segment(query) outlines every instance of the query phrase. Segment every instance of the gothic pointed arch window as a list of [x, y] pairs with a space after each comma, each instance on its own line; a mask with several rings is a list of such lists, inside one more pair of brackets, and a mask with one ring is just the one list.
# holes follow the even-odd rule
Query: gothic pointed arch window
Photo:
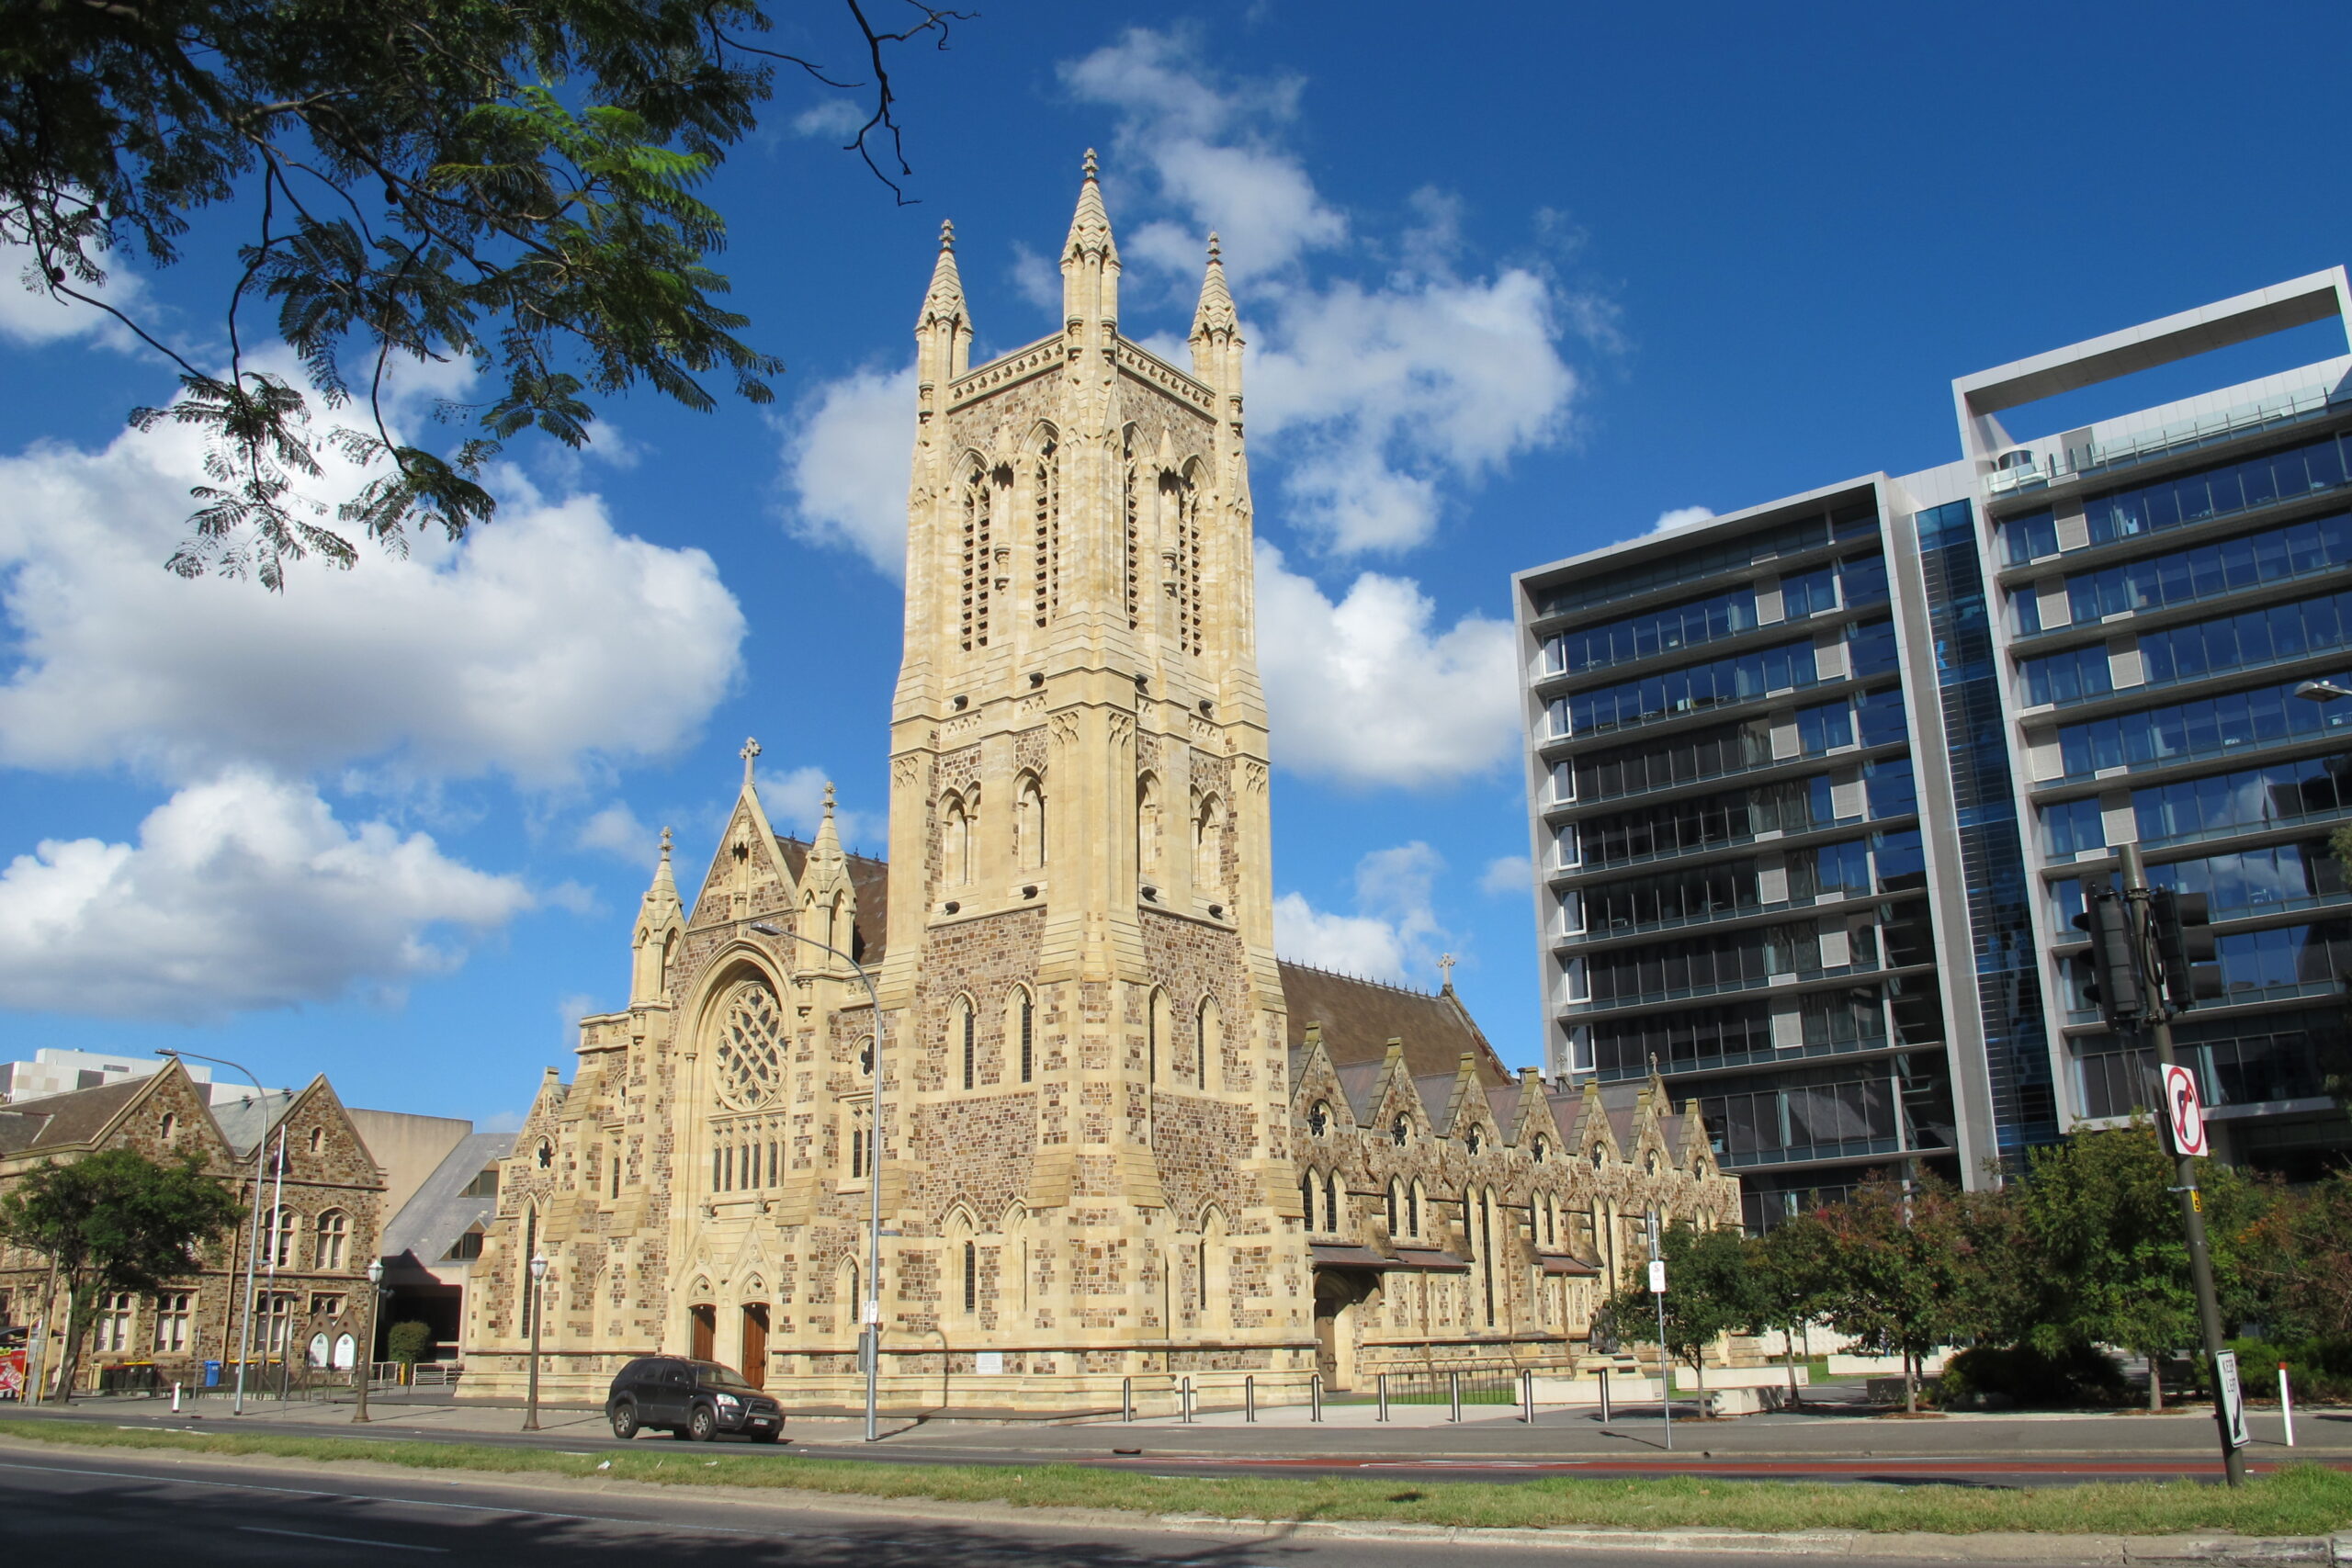
[[967, 652], [988, 647], [992, 562], [993, 499], [986, 468], [976, 455], [969, 459], [960, 489], [961, 524], [960, 552], [960, 647]]
[[1210, 1071], [1213, 1064], [1221, 1067], [1223, 1033], [1220, 1010], [1215, 997], [1203, 998], [1196, 1011], [1194, 1038], [1195, 1088], [1205, 1092], [1210, 1087]]
[[1196, 798], [1193, 825], [1194, 884], [1196, 890], [1208, 891], [1223, 887], [1226, 828], [1224, 806], [1218, 795], [1207, 791]]
[[1340, 1191], [1335, 1168], [1326, 1172], [1324, 1179], [1324, 1231], [1336, 1235], [1342, 1232]]
[[1150, 993], [1147, 1008], [1146, 1068], [1148, 1083], [1159, 1084], [1163, 1055], [1171, 1042], [1170, 1029], [1170, 1010], [1167, 994], [1164, 989], [1155, 987]]
[[1138, 876], [1146, 882], [1156, 882], [1164, 875], [1161, 862], [1163, 842], [1162, 808], [1159, 782], [1155, 773], [1146, 772], [1139, 776], [1137, 784], [1136, 824], [1136, 853]]
[[1017, 865], [1024, 871], [1043, 869], [1049, 855], [1047, 801], [1041, 781], [1035, 773], [1023, 773], [1016, 783], [1014, 831]]
[[1179, 649], [1198, 656], [1203, 650], [1202, 547], [1200, 465], [1197, 458], [1186, 464], [1182, 475], [1168, 475], [1164, 480], [1171, 584], [1175, 592], [1173, 609]]
[[1018, 1082], [1024, 1084], [1034, 1081], [1035, 1006], [1033, 995], [1026, 986], [1015, 985], [1006, 1003], [1005, 1034], [1017, 1067]]
[[1131, 631], [1140, 627], [1144, 581], [1140, 477], [1137, 469], [1136, 428], [1130, 423], [1122, 433], [1122, 453], [1125, 604], [1128, 627]]
[[1052, 425], [1043, 425], [1039, 430], [1031, 477], [1034, 516], [1032, 609], [1035, 626], [1043, 629], [1058, 612], [1060, 597], [1061, 509], [1058, 442]]
[[948, 886], [967, 886], [972, 881], [975, 835], [974, 808], [960, 793], [950, 792], [942, 802], [941, 811], [942, 879]]
[[978, 1074], [977, 1010], [970, 997], [959, 995], [950, 1006], [951, 1047], [957, 1053], [961, 1087], [967, 1091], [976, 1088]]
[[1385, 1195], [1385, 1221], [1391, 1238], [1403, 1234], [1400, 1229], [1403, 1190], [1401, 1179], [1392, 1177], [1387, 1183]]

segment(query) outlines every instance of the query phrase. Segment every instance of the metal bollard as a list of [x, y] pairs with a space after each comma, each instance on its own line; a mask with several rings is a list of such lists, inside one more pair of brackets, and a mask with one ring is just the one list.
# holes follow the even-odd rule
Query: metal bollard
[[1310, 1422], [1320, 1423], [1323, 1419], [1323, 1382], [1319, 1372], [1310, 1375]]
[[2285, 1446], [2291, 1447], [2295, 1446], [2291, 1400], [2288, 1362], [2280, 1361], [2278, 1370], [2280, 1406], [2283, 1423]]
[[1521, 1370], [1521, 1398], [1524, 1422], [1532, 1426], [1535, 1419], [1535, 1406], [1532, 1371]]
[[1180, 1386], [1181, 1421], [1184, 1424], [1192, 1424], [1193, 1420], [1193, 1388], [1192, 1379], [1188, 1376], [1182, 1379]]
[[1462, 1408], [1460, 1384], [1460, 1373], [1449, 1372], [1449, 1389], [1450, 1422], [1459, 1424], [1462, 1419]]
[[1376, 1421], [1385, 1423], [1389, 1418], [1388, 1373], [1376, 1374], [1377, 1402]]
[[[182, 1385], [180, 1382], [176, 1381], [173, 1383], [171, 1410], [174, 1415], [181, 1414]], [[2283, 1368], [2282, 1369], [2282, 1390], [2284, 1385]]]
[[1598, 1372], [1600, 1422], [1605, 1426], [1611, 1424], [1612, 1418], [1609, 1389], [1609, 1370], [1606, 1366], [1600, 1368]]
[[1245, 1406], [1245, 1422], [1253, 1423], [1257, 1420], [1256, 1405], [1254, 1391], [1254, 1376], [1245, 1376], [1244, 1384]]
[[1135, 1417], [1133, 1382], [1132, 1376], [1128, 1376], [1122, 1379], [1122, 1415], [1121, 1418], [1124, 1423], [1132, 1423]]

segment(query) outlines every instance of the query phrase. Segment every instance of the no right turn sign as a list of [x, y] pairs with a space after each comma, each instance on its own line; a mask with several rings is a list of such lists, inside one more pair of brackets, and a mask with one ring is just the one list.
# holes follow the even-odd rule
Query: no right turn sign
[[2162, 1068], [2162, 1085], [2165, 1117], [2175, 1149], [2182, 1156], [2205, 1156], [2209, 1148], [2197, 1084], [2193, 1074], [2186, 1067], [2172, 1064]]

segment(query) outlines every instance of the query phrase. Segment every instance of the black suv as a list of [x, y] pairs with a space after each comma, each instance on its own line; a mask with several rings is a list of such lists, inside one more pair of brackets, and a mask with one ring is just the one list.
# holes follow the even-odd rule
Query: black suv
[[633, 1360], [615, 1378], [605, 1408], [616, 1439], [629, 1440], [643, 1427], [666, 1428], [676, 1438], [709, 1442], [723, 1432], [741, 1434], [757, 1442], [774, 1443], [781, 1438], [784, 1419], [780, 1406], [731, 1369], [715, 1362], [673, 1357], [650, 1357]]

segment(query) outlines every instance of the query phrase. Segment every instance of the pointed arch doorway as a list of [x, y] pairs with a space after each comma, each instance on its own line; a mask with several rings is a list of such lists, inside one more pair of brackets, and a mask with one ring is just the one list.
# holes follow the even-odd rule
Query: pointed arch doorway
[[769, 1326], [769, 1308], [766, 1303], [746, 1303], [741, 1309], [741, 1360], [739, 1370], [746, 1382], [755, 1388], [764, 1388], [767, 1366]]

